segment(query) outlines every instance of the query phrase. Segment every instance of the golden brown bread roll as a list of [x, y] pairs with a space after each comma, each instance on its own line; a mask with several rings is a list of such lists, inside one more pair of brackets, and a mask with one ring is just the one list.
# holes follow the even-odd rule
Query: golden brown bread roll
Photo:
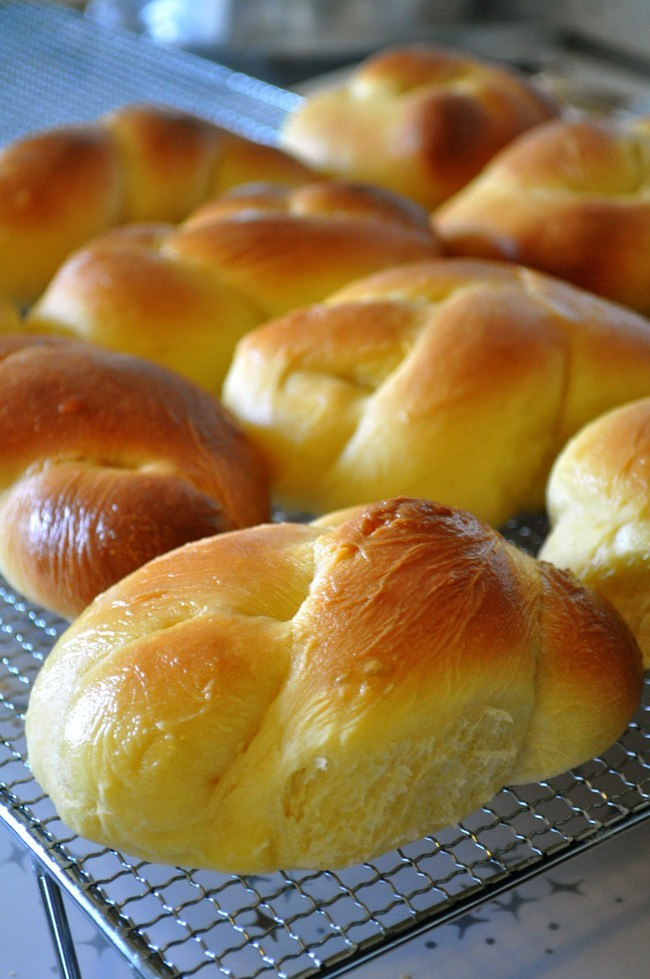
[[204, 200], [236, 184], [261, 179], [295, 184], [313, 179], [313, 172], [281, 150], [259, 144], [183, 112], [152, 106], [130, 106], [108, 114], [93, 124], [72, 126], [35, 134], [14, 142], [0, 152], [0, 292], [24, 304], [36, 298], [58, 266], [72, 250], [112, 226], [133, 221], [179, 221]]
[[433, 220], [450, 254], [506, 259], [532, 266], [563, 278], [596, 293], [649, 314], [650, 310], [650, 199], [646, 190], [650, 182], [650, 118], [594, 119], [551, 122], [524, 135], [502, 151], [478, 177], [437, 211]]
[[349, 285], [325, 303], [297, 311], [252, 331], [240, 342], [224, 386], [223, 399], [267, 457], [275, 494], [280, 504], [317, 513], [400, 494], [432, 498], [461, 507], [496, 525], [519, 510], [543, 507], [545, 484], [552, 462], [568, 438], [586, 422], [614, 405], [650, 393], [650, 323], [638, 315], [549, 277], [503, 263], [442, 259], [386, 271]]
[[611, 411], [586, 426], [568, 444], [555, 463], [548, 486], [547, 501], [552, 530], [542, 549], [543, 558], [559, 566], [569, 568], [591, 587], [603, 595], [617, 608], [633, 631], [641, 647], [646, 667], [650, 667], [650, 398], [645, 398]]
[[497, 151], [527, 129], [556, 116], [558, 110], [552, 100], [514, 72], [482, 62], [470, 56], [431, 45], [413, 45], [380, 52], [362, 63], [344, 82], [312, 94], [286, 121], [281, 136], [282, 146], [320, 170], [348, 179], [369, 181], [407, 195], [431, 210], [473, 178]]
[[12, 303], [8, 301], [6, 297], [0, 296], [0, 334], [13, 333], [17, 333], [21, 329], [19, 314], [17, 309]]
[[487, 801], [501, 786], [556, 775], [606, 749], [623, 732], [641, 697], [641, 662], [637, 644], [615, 611], [568, 576], [525, 555], [468, 514], [423, 501], [395, 500], [370, 505], [335, 527], [293, 524], [266, 525], [187, 545], [148, 564], [96, 600], [59, 641], [34, 684], [26, 724], [30, 763], [37, 779], [51, 795], [63, 821], [83, 836], [150, 860], [245, 874], [299, 867], [335, 867], [363, 860], [456, 821]]
[[137, 225], [114, 231], [77, 252], [63, 265], [26, 321], [30, 331], [75, 335], [106, 347], [143, 356], [167, 365], [214, 392], [221, 387], [237, 339], [264, 320], [299, 305], [317, 301], [354, 278], [381, 268], [440, 254], [425, 212], [408, 200], [379, 189], [336, 182], [324, 182], [293, 189], [269, 186], [244, 186], [203, 207], [179, 227]]
[[268, 519], [268, 486], [265, 470], [257, 452], [215, 400], [182, 378], [147, 362], [69, 341], [16, 335], [0, 338], [0, 571], [27, 598], [70, 618], [79, 613], [96, 594], [154, 556], [190, 540]]

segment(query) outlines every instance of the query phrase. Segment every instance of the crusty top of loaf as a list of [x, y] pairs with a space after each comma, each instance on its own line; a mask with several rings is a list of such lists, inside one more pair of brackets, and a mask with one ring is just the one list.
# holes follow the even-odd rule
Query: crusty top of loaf
[[350, 284], [323, 303], [294, 311], [249, 333], [239, 344], [224, 386], [224, 399], [269, 459], [275, 491], [282, 504], [319, 512], [402, 493], [438, 499], [467, 509], [496, 525], [522, 509], [542, 506], [549, 467], [567, 439], [592, 418], [615, 405], [650, 392], [650, 324], [643, 317], [562, 282], [518, 266], [468, 260], [439, 259], [384, 271]]
[[0, 338], [0, 565], [5, 576], [26, 596], [68, 617], [78, 613], [98, 592], [155, 555], [193, 539], [261, 521], [269, 515], [266, 469], [257, 451], [216, 400], [176, 374], [143, 360], [104, 351], [90, 345], [54, 338], [16, 335]]
[[4, 257], [0, 269], [0, 291], [23, 303], [31, 301], [40, 293], [59, 264], [77, 247], [113, 226], [134, 221], [179, 221], [203, 201], [238, 183], [262, 179], [294, 184], [313, 179], [312, 171], [283, 151], [257, 143], [187, 113], [166, 107], [137, 105], [120, 108], [92, 122], [30, 134], [0, 150], [0, 249]]
[[451, 254], [505, 259], [533, 266], [645, 313], [650, 312], [650, 285], [646, 271], [650, 249], [650, 117], [622, 119], [593, 118], [551, 121], [526, 133], [504, 148], [473, 181], [446, 202], [435, 214], [435, 226]]
[[377, 53], [358, 66], [343, 83], [315, 91], [285, 122], [281, 141], [286, 148], [323, 171], [353, 179], [368, 180], [410, 196], [431, 210], [473, 178], [496, 152], [522, 132], [555, 116], [559, 110], [552, 99], [519, 74], [465, 54], [432, 45], [413, 44]]
[[36, 680], [26, 722], [32, 768], [67, 823], [85, 835], [150, 859], [247, 873], [302, 866], [331, 867], [364, 859], [464, 816], [504, 784], [552, 775], [605, 749], [618, 735], [639, 703], [641, 677], [639, 650], [614, 611], [563, 574], [524, 555], [470, 515], [429, 502], [397, 498], [316, 525], [278, 524], [239, 531], [191, 544], [148, 564], [97, 600], [58, 643]]

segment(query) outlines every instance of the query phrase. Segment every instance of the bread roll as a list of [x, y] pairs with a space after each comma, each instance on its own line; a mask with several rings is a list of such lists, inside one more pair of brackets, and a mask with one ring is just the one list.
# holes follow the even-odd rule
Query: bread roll
[[61, 262], [75, 249], [112, 226], [133, 221], [179, 221], [204, 200], [236, 184], [261, 179], [295, 184], [313, 179], [312, 171], [282, 151], [264, 146], [185, 113], [152, 106], [130, 106], [108, 114], [95, 123], [52, 130], [29, 136], [9, 145], [0, 154], [0, 292], [26, 304], [36, 298]]
[[16, 307], [4, 297], [0, 296], [0, 334], [17, 333], [20, 329], [20, 320], [18, 311]]
[[33, 331], [77, 336], [105, 347], [143, 356], [169, 366], [214, 392], [219, 391], [238, 338], [263, 321], [298, 305], [317, 301], [354, 278], [385, 267], [440, 254], [425, 212], [407, 200], [378, 189], [329, 181], [294, 189], [255, 185], [236, 190], [201, 208], [180, 227], [136, 225], [115, 231], [76, 253], [64, 264], [28, 317], [26, 326]]
[[529, 265], [555, 275], [612, 300], [626, 304], [646, 314], [650, 312], [650, 199], [645, 189], [650, 181], [650, 117], [621, 119], [584, 119], [580, 121], [555, 121], [539, 127], [512, 143], [470, 184], [435, 214], [434, 223], [450, 254], [504, 259]]
[[638, 315], [538, 273], [505, 264], [443, 259], [389, 270], [349, 285], [325, 303], [294, 312], [251, 332], [240, 342], [224, 387], [224, 400], [268, 459], [275, 496], [281, 505], [317, 513], [401, 494], [432, 498], [464, 508], [496, 526], [519, 510], [543, 508], [545, 486], [551, 464], [567, 439], [588, 421], [614, 405], [650, 393], [650, 323]]
[[15, 335], [0, 339], [0, 572], [25, 597], [70, 619], [82, 610], [95, 595], [149, 559], [187, 541], [268, 519], [268, 483], [259, 455], [217, 402], [182, 378], [152, 364], [69, 341]]
[[612, 609], [564, 574], [523, 554], [468, 514], [423, 501], [395, 500], [370, 505], [335, 528], [282, 523], [240, 531], [185, 546], [148, 564], [96, 600], [59, 641], [35, 681], [26, 726], [30, 766], [70, 828], [95, 841], [153, 861], [242, 873], [264, 873], [280, 868], [332, 868], [364, 860], [458, 820], [486, 802], [501, 786], [555, 775], [606, 749], [623, 731], [640, 701], [641, 657], [632, 636]]
[[636, 636], [643, 652], [646, 667], [650, 667], [650, 398], [645, 398], [611, 411], [586, 426], [566, 447], [555, 463], [548, 486], [547, 501], [552, 528], [541, 552], [545, 559], [575, 572], [583, 581], [606, 597], [620, 612]]
[[407, 195], [431, 210], [473, 178], [496, 152], [524, 131], [555, 116], [558, 110], [552, 100], [515, 72], [482, 62], [470, 56], [431, 45], [412, 45], [380, 52], [362, 63], [344, 82], [313, 93], [285, 122], [280, 142], [289, 151], [320, 170], [348, 179], [369, 181]]

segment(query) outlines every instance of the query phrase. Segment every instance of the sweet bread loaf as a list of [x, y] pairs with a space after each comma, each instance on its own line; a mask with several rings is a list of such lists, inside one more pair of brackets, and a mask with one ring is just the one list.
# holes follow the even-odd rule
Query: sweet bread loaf
[[4, 297], [0, 296], [0, 334], [16, 333], [20, 331], [21, 327], [19, 314], [17, 308]]
[[544, 275], [503, 263], [441, 259], [385, 271], [351, 284], [324, 303], [296, 311], [256, 329], [240, 341], [223, 389], [223, 399], [268, 459], [275, 497], [282, 506], [318, 513], [401, 494], [435, 499], [464, 508], [496, 526], [519, 510], [543, 508], [546, 480], [554, 459], [568, 438], [589, 420], [613, 406], [650, 393], [650, 323], [641, 316]]
[[155, 106], [129, 106], [108, 114], [95, 123], [67, 127], [31, 135], [7, 146], [0, 153], [0, 292], [24, 304], [36, 298], [61, 262], [77, 247], [115, 225], [136, 221], [179, 221], [204, 200], [234, 185], [259, 179], [294, 184], [314, 179], [312, 171], [281, 150], [256, 143], [186, 113]]
[[237, 189], [202, 207], [179, 227], [140, 224], [116, 230], [77, 252], [64, 264], [25, 321], [29, 331], [77, 336], [105, 347], [146, 357], [171, 367], [210, 390], [219, 391], [238, 338], [265, 320], [297, 306], [317, 301], [349, 281], [377, 269], [438, 255], [440, 250], [430, 228], [427, 213], [407, 200], [380, 189], [335, 182], [322, 182], [294, 189], [257, 185]]
[[264, 873], [280, 868], [331, 868], [363, 860], [463, 818], [503, 786], [551, 776], [601, 753], [621, 734], [639, 703], [642, 676], [639, 647], [612, 608], [563, 573], [524, 554], [468, 514], [425, 501], [395, 500], [373, 504], [335, 526], [294, 524], [265, 525], [190, 544], [147, 564], [96, 600], [59, 641], [34, 683], [26, 723], [30, 765], [64, 820], [76, 833], [151, 861], [243, 873]]
[[496, 157], [479, 176], [438, 210], [433, 220], [449, 254], [504, 259], [529, 265], [560, 277], [607, 298], [626, 304], [646, 314], [650, 312], [650, 199], [646, 188], [650, 185], [650, 118], [564, 120], [550, 122], [520, 137]]
[[268, 519], [268, 485], [264, 467], [255, 449], [215, 400], [182, 378], [153, 364], [72, 341], [15, 335], [0, 338], [0, 571], [25, 597], [70, 619], [82, 610], [95, 595], [149, 559], [184, 542]]
[[432, 45], [412, 45], [383, 51], [367, 59], [343, 82], [315, 92], [286, 119], [280, 139], [283, 147], [321, 171], [347, 179], [368, 181], [409, 196], [431, 210], [473, 178], [496, 152], [525, 130], [556, 116], [559, 110], [552, 99], [516, 73], [463, 54]]
[[642, 649], [646, 667], [650, 667], [650, 398], [645, 398], [611, 411], [586, 426], [568, 444], [555, 463], [548, 486], [547, 503], [552, 529], [542, 549], [544, 559], [571, 570], [592, 588], [598, 591], [616, 607], [633, 631]]

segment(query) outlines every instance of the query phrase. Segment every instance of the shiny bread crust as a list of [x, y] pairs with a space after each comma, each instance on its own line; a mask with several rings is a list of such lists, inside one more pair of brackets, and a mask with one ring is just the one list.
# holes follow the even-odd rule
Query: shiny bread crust
[[590, 587], [601, 594], [615, 606], [633, 631], [643, 652], [646, 668], [650, 667], [650, 398], [644, 398], [612, 410], [584, 427], [568, 444], [555, 463], [547, 487], [547, 507], [551, 521], [551, 531], [542, 548], [543, 558], [557, 565], [569, 569]]
[[58, 271], [39, 302], [31, 308], [25, 324], [30, 331], [80, 337], [105, 347], [153, 359], [181, 373], [217, 394], [229, 366], [237, 340], [270, 317], [321, 299], [351, 280], [382, 268], [438, 256], [441, 252], [424, 211], [407, 200], [378, 188], [333, 181], [292, 188], [263, 184], [236, 189], [201, 207], [179, 226], [160, 224], [135, 224], [111, 232], [76, 252]]
[[448, 254], [506, 260], [532, 266], [646, 314], [650, 313], [650, 280], [647, 274], [650, 251], [650, 201], [647, 190], [650, 179], [650, 116], [625, 119], [592, 119], [552, 121], [520, 137], [496, 157], [480, 175], [444, 205], [433, 218]]
[[75, 249], [113, 226], [135, 221], [180, 221], [202, 202], [236, 184], [261, 179], [294, 185], [314, 178], [310, 169], [279, 149], [259, 144], [184, 112], [156, 106], [136, 105], [120, 108], [92, 122], [40, 132], [15, 141], [0, 152], [0, 292], [25, 305], [38, 296], [62, 261]]
[[568, 576], [523, 554], [471, 515], [427, 501], [396, 498], [317, 525], [280, 523], [235, 532], [187, 545], [148, 564], [96, 600], [59, 641], [36, 679], [26, 721], [31, 767], [67, 824], [85, 837], [153, 861], [242, 873], [263, 873], [282, 868], [330, 868], [364, 860], [465, 817], [504, 785], [556, 775], [604, 750], [621, 734], [639, 703], [642, 676], [639, 647], [615, 611]]
[[363, 62], [342, 82], [314, 92], [286, 119], [281, 136], [282, 147], [321, 171], [347, 179], [368, 181], [409, 196], [431, 211], [472, 179], [500, 149], [529, 128], [555, 117], [559, 110], [551, 98], [515, 72], [439, 46], [413, 44], [379, 52]]
[[267, 473], [259, 455], [224, 409], [213, 398], [175, 374], [144, 361], [63, 339], [16, 336], [0, 337], [0, 569], [9, 582], [27, 598], [66, 617], [75, 617], [99, 592], [156, 555], [195, 539], [268, 519]]
[[274, 493], [280, 505], [317, 514], [400, 494], [431, 498], [466, 509], [496, 526], [522, 510], [543, 509], [546, 482], [551, 465], [566, 441], [586, 422], [619, 403], [650, 394], [650, 322], [639, 315], [555, 279], [518, 266], [476, 260], [440, 259], [381, 272], [343, 288], [324, 303], [294, 311], [251, 332], [239, 342], [223, 391], [224, 400], [268, 460]]

